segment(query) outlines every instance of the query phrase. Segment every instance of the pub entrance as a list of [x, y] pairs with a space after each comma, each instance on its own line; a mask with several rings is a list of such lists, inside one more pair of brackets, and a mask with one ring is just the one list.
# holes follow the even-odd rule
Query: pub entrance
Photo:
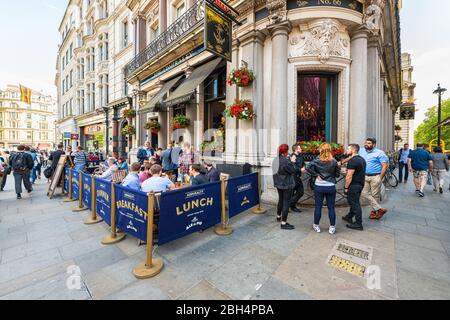
[[337, 74], [321, 73], [309, 74], [311, 73], [299, 73], [297, 80], [297, 141], [309, 141], [313, 140], [324, 139], [329, 142], [336, 142], [337, 138], [338, 110], [338, 85]]

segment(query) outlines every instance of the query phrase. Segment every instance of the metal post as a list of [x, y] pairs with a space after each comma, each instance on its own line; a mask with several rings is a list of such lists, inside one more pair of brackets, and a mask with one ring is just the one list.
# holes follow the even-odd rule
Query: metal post
[[88, 208], [84, 206], [83, 201], [83, 180], [83, 176], [81, 172], [79, 171], [78, 170], [79, 178], [79, 193], [78, 206], [79, 207], [72, 210], [74, 212], [80, 212], [88, 210]]
[[164, 264], [162, 258], [153, 259], [153, 237], [154, 215], [155, 195], [152, 191], [152, 193], [148, 195], [148, 203], [147, 226], [147, 238], [146, 257], [146, 261], [139, 264], [133, 271], [136, 278], [141, 279], [145, 279], [153, 277], [160, 273], [162, 269]]
[[267, 210], [261, 207], [261, 179], [259, 171], [258, 174], [258, 194], [259, 196], [258, 207], [253, 209], [252, 212], [254, 214], [264, 214], [268, 211]]
[[91, 205], [91, 214], [92, 212], [91, 218], [88, 218], [85, 222], [86, 225], [90, 225], [99, 223], [103, 221], [103, 219], [97, 216], [96, 211], [96, 184], [94, 175], [91, 176], [92, 180]]
[[102, 242], [101, 243], [105, 245], [109, 245], [117, 243], [121, 241], [125, 238], [125, 233], [121, 233], [116, 231], [116, 211], [114, 183], [112, 183], [111, 186], [111, 234], [103, 238]]
[[[439, 91], [438, 112], [438, 146], [441, 147], [441, 109], [442, 97], [442, 93], [443, 92]], [[439, 88], [440, 90], [440, 86], [439, 84]]]
[[68, 193], [69, 198], [63, 201], [66, 202], [74, 202], [75, 200], [73, 199], [72, 188], [72, 170], [73, 169], [69, 168], [69, 182], [68, 180], [69, 188], [69, 195]]
[[222, 214], [222, 220], [221, 225], [216, 227], [214, 231], [218, 235], [222, 236], [226, 236], [232, 234], [233, 230], [231, 227], [227, 226], [228, 219], [226, 209], [226, 203], [225, 189], [226, 191], [225, 184], [225, 178], [222, 178], [221, 182], [221, 186]]

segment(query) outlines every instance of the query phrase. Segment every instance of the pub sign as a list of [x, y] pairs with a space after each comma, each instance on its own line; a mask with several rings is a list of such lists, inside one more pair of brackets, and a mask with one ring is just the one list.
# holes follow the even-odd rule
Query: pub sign
[[231, 62], [232, 40], [232, 21], [223, 13], [217, 9], [217, 6], [213, 6], [209, 1], [205, 1], [205, 48], [206, 50]]

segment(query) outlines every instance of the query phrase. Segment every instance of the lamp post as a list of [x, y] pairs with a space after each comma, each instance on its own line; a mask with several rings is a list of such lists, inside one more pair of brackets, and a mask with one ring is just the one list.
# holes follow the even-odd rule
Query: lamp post
[[440, 148], [441, 144], [441, 110], [442, 98], [442, 94], [448, 90], [444, 88], [441, 88], [440, 84], [438, 84], [438, 87], [433, 93], [438, 95], [438, 145]]

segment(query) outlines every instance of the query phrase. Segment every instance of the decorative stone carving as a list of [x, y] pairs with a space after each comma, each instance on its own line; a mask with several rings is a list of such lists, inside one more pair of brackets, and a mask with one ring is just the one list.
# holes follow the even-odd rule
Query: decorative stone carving
[[340, 26], [339, 22], [333, 19], [319, 20], [311, 24], [309, 29], [296, 35], [291, 36], [290, 45], [290, 57], [307, 56], [317, 56], [317, 57], [321, 63], [326, 63], [331, 56], [343, 57], [350, 58], [350, 49], [348, 37], [345, 33], [340, 31]]
[[385, 4], [385, 0], [371, 0], [370, 5], [366, 8], [364, 16], [364, 25], [370, 30], [375, 33], [379, 31], [381, 26], [381, 22], [383, 11]]
[[267, 9], [269, 10], [270, 16], [269, 14], [269, 19], [274, 23], [278, 23], [285, 19], [287, 12], [287, 5], [286, 0], [267, 0]]

